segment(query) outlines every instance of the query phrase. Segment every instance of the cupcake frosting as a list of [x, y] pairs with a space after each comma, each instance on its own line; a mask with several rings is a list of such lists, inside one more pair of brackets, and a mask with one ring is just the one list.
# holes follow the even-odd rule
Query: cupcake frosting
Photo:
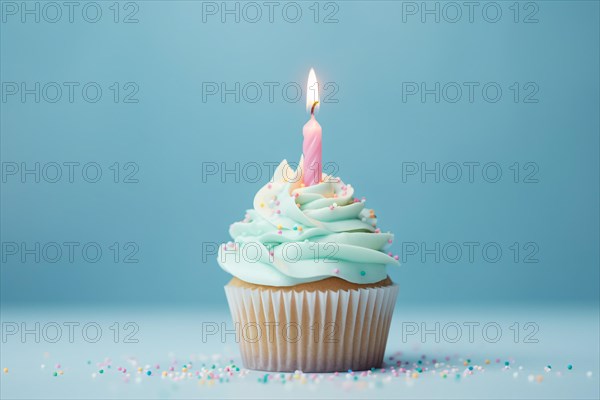
[[374, 283], [387, 278], [386, 265], [399, 263], [383, 251], [393, 240], [392, 233], [383, 233], [376, 229], [376, 217], [373, 210], [367, 209], [363, 201], [354, 198], [354, 187], [324, 173], [321, 183], [307, 187], [301, 185], [302, 159], [296, 171], [284, 159], [276, 169], [272, 180], [258, 191], [254, 199], [253, 209], [247, 211], [244, 220], [231, 224], [229, 232], [234, 241], [220, 246], [218, 254], [218, 263], [227, 272], [246, 282], [271, 286], [290, 286], [335, 277], [354, 283], [363, 284]]

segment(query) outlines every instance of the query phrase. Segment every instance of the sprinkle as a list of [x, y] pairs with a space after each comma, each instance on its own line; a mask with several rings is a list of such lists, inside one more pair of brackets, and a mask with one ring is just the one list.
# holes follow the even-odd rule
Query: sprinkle
[[149, 376], [152, 374], [152, 371], [149, 370], [145, 373]]
[[271, 189], [272, 188], [272, 184], [269, 183], [267, 186], [268, 189]]
[[104, 372], [103, 368], [102, 370], [101, 368], [98, 372], [101, 374], [105, 373]]
[[392, 243], [392, 239], [388, 239], [388, 243], [391, 244]]
[[9, 369], [5, 367], [4, 369], [3, 367], [3, 371], [6, 375], [7, 373], [8, 375]]
[[297, 225], [294, 225], [293, 228], [293, 230], [298, 230], [298, 229]]
[[280, 230], [282, 229], [282, 225], [277, 225], [277, 229]]
[[262, 207], [263, 209], [265, 205], [262, 201], [260, 204], [261, 209]]
[[572, 370], [573, 368], [573, 367], [570, 363], [567, 367], [568, 370]]
[[168, 373], [166, 372], [168, 371], [163, 371], [162, 374], [163, 377], [166, 377]]
[[395, 260], [399, 260], [399, 256], [397, 255], [395, 255], [394, 258]]
[[340, 270], [337, 268], [336, 267], [333, 271], [333, 273], [337, 275], [338, 273], [339, 275]]
[[366, 274], [366, 272], [365, 271], [361, 271], [360, 274], [361, 276], [365, 276]]
[[504, 365], [508, 367], [510, 365], [509, 361], [505, 361]]
[[488, 359], [486, 359], [485, 362], [486, 365], [489, 365], [490, 364], [490, 360]]
[[541, 375], [537, 375], [536, 377], [536, 381], [537, 383], [541, 383], [543, 381], [544, 377]]
[[298, 226], [298, 230], [301, 231], [303, 230], [302, 226]]
[[276, 210], [277, 215], [278, 214], [281, 214], [281, 210]]

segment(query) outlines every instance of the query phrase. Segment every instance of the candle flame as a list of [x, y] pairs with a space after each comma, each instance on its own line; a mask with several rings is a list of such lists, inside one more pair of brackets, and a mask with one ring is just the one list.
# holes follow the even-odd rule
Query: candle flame
[[319, 84], [317, 80], [315, 72], [313, 68], [311, 68], [308, 79], [307, 86], [306, 109], [310, 112], [312, 108], [315, 104], [315, 102], [319, 102], [316, 105], [315, 110], [319, 108], [320, 104], [319, 99]]

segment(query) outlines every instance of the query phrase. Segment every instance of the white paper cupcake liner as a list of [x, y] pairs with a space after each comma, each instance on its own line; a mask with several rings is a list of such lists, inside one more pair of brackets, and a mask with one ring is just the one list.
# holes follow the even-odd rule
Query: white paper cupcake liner
[[373, 367], [380, 367], [382, 363], [393, 311], [399, 288], [395, 284], [387, 286], [353, 290], [303, 291], [268, 289], [253, 289], [227, 285], [225, 290], [236, 329], [236, 337], [239, 342], [243, 364], [248, 369], [285, 372], [300, 370], [304, 372], [326, 372], [369, 369]]

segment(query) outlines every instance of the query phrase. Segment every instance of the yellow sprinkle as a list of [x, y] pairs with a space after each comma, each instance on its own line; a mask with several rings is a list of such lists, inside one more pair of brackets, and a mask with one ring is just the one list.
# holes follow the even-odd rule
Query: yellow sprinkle
[[260, 205], [261, 208], [264, 208], [265, 204], [261, 202]]
[[412, 378], [417, 379], [419, 375], [417, 372], [415, 372], [412, 374]]
[[3, 368], [3, 371], [6, 375], [9, 371], [9, 369], [7, 368]]
[[298, 226], [298, 230], [301, 231], [303, 230], [302, 226]]
[[183, 369], [182, 367], [182, 372], [186, 373], [188, 370], [188, 369], [184, 367]]
[[162, 374], [163, 377], [166, 377], [167, 375], [167, 371], [163, 371]]
[[142, 367], [138, 367], [137, 370], [138, 372], [142, 372], [143, 368]]
[[277, 225], [277, 229], [280, 230], [282, 229], [282, 225]]
[[467, 360], [466, 362], [465, 360], [463, 363], [464, 366], [467, 366], [468, 364]]
[[62, 375], [65, 373], [61, 370], [57, 372], [61, 375]]
[[488, 359], [486, 359], [485, 362], [485, 364], [490, 364], [490, 360]]

